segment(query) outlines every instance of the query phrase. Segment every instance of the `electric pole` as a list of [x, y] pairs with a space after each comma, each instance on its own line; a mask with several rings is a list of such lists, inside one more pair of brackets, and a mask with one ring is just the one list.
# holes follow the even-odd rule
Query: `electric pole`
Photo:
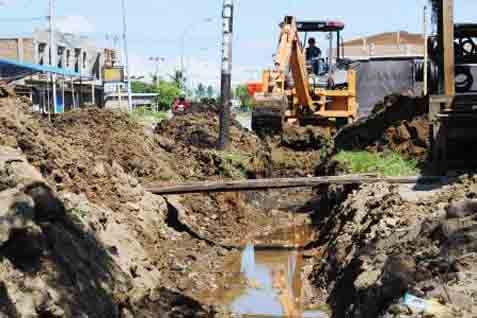
[[127, 76], [126, 78], [127, 82], [128, 100], [128, 110], [131, 112], [133, 109], [132, 97], [131, 84], [131, 77], [129, 61], [128, 45], [127, 38], [127, 28], [126, 9], [125, 0], [122, 0], [122, 5], [123, 27], [123, 40], [125, 55], [125, 65]]
[[232, 49], [233, 27], [233, 12], [234, 7], [233, 0], [223, 0], [223, 7], [222, 15], [223, 21], [223, 33], [222, 56], [221, 83], [221, 96], [220, 101], [221, 105], [219, 138], [218, 149], [223, 150], [228, 147], [230, 139], [231, 105], [231, 83], [232, 61]]
[[[50, 31], [49, 35], [50, 57], [50, 65], [55, 68], [56, 65], [56, 47], [55, 43], [54, 24], [54, 0], [49, 0], [49, 25]], [[53, 104], [53, 114], [55, 114], [57, 106], [56, 91], [56, 73], [51, 73], [52, 90], [53, 98], [52, 96]], [[51, 111], [49, 109], [49, 114]]]

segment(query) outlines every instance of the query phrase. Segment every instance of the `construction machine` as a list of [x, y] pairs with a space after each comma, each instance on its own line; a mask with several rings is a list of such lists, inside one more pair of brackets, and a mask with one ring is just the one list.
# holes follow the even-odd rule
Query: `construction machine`
[[[316, 125], [334, 129], [356, 120], [358, 109], [356, 98], [356, 71], [351, 68], [349, 62], [343, 59], [341, 47], [341, 32], [344, 28], [344, 23], [333, 21], [297, 21], [295, 17], [287, 16], [280, 25], [281, 29], [277, 51], [275, 55], [274, 67], [263, 71], [261, 82], [248, 83], [249, 92], [253, 98], [252, 129], [260, 134], [281, 132], [284, 125]], [[307, 61], [305, 45], [309, 34], [314, 32], [327, 33], [330, 46], [327, 59], [319, 57], [317, 60]], [[332, 49], [335, 42], [337, 49]], [[302, 43], [300, 35], [304, 35]]]

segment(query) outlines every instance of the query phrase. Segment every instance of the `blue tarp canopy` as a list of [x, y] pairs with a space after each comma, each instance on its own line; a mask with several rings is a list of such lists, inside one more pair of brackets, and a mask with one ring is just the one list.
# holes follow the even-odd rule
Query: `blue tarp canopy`
[[36, 73], [49, 73], [56, 74], [69, 77], [79, 77], [82, 75], [80, 73], [67, 69], [60, 68], [47, 65], [42, 65], [25, 62], [21, 62], [13, 60], [8, 59], [0, 58], [0, 80], [12, 80], [16, 79]]

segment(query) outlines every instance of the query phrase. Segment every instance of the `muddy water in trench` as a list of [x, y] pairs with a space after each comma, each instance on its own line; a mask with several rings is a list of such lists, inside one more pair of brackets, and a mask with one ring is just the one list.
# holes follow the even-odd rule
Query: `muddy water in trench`
[[330, 316], [324, 311], [305, 308], [303, 297], [303, 284], [301, 272], [303, 264], [303, 252], [300, 248], [304, 246], [313, 239], [311, 226], [300, 226], [278, 231], [270, 235], [256, 237], [247, 244], [240, 254], [230, 261], [226, 269], [225, 284], [218, 293], [214, 296], [215, 300], [226, 306], [236, 317], [257, 318], [281, 317], [292, 318], [324, 318]]

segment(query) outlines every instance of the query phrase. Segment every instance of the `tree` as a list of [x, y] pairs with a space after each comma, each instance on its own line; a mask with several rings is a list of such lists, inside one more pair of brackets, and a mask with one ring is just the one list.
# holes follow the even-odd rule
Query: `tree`
[[206, 90], [205, 86], [201, 83], [199, 83], [195, 92], [196, 96], [199, 100], [205, 97], [206, 95]]
[[211, 99], [213, 98], [215, 94], [213, 86], [209, 85], [207, 88], [207, 96], [210, 100]]
[[186, 85], [186, 78], [184, 73], [180, 70], [175, 70], [174, 73], [169, 75], [169, 76], [174, 84], [181, 89], [185, 89]]
[[237, 85], [234, 92], [234, 96], [240, 100], [242, 109], [247, 110], [251, 109], [252, 105], [252, 99], [248, 91], [247, 85], [243, 84], [239, 85]]
[[171, 106], [177, 96], [179, 96], [181, 92], [181, 88], [178, 86], [176, 82], [172, 81], [167, 81], [160, 79], [159, 82], [158, 86], [159, 100], [159, 108], [163, 110], [168, 110]]
[[139, 81], [132, 81], [131, 86], [132, 92], [135, 93], [153, 93], [154, 87], [147, 83]]
[[174, 80], [169, 81], [159, 78], [156, 87], [156, 81], [152, 84], [142, 82], [138, 81], [133, 81], [131, 84], [133, 93], [154, 93], [159, 95], [158, 98], [159, 109], [164, 110], [169, 110], [176, 97], [180, 95], [182, 90]]

